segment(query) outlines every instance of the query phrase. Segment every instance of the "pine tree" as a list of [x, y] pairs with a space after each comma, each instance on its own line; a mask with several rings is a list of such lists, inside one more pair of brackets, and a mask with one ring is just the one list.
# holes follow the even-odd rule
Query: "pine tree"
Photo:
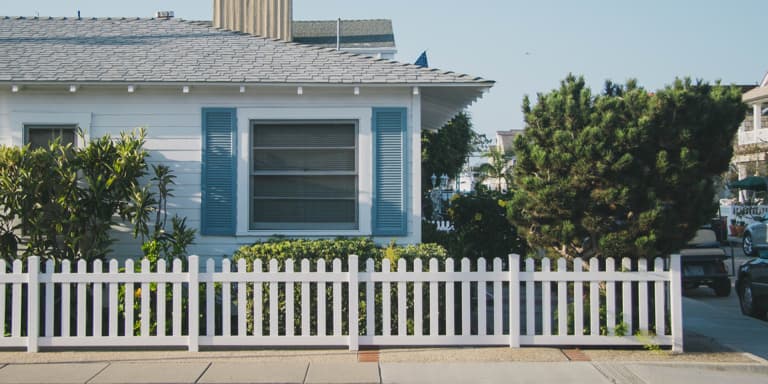
[[731, 143], [746, 110], [738, 88], [677, 79], [674, 84], [652, 94], [630, 80], [624, 87], [607, 82], [604, 93], [594, 96], [582, 78], [569, 75], [558, 90], [538, 95], [535, 106], [526, 96], [523, 105], [526, 124], [526, 132], [517, 138], [514, 146], [517, 158], [514, 174], [515, 187], [508, 205], [508, 216], [531, 247], [545, 249], [548, 253], [568, 257], [651, 257], [668, 254], [682, 247], [695, 233], [696, 229], [712, 217], [715, 208], [713, 178], [727, 169], [733, 151]]

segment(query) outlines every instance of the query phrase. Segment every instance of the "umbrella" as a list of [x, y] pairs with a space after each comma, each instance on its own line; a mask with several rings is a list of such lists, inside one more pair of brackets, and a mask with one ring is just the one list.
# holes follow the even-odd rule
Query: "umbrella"
[[750, 176], [746, 178], [729, 184], [728, 187], [732, 189], [738, 189], [758, 191], [767, 191], [767, 181], [765, 177], [755, 176]]

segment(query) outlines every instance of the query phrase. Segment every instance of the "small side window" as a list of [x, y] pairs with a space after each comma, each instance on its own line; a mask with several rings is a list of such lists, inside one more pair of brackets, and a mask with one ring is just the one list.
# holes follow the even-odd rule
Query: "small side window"
[[29, 144], [32, 149], [47, 147], [49, 143], [60, 137], [61, 144], [65, 145], [68, 144], [76, 145], [76, 126], [72, 125], [29, 125], [25, 127], [25, 144]]

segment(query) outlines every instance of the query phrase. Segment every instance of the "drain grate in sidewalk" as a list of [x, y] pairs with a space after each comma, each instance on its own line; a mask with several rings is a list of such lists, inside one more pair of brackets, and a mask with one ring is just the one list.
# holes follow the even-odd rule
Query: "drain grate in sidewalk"
[[380, 354], [378, 349], [368, 349], [366, 350], [362, 350], [358, 351], [358, 362], [379, 362], [379, 360]]
[[592, 360], [579, 349], [561, 349], [561, 351], [566, 357], [570, 361], [583, 362], [587, 362]]

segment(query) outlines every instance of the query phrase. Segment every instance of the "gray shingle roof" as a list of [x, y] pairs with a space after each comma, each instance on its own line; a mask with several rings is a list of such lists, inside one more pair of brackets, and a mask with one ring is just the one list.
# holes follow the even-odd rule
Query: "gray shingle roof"
[[[342, 48], [395, 48], [395, 40], [391, 20], [379, 19], [372, 20], [341, 20], [340, 42]], [[293, 36], [295, 42], [326, 47], [336, 47], [337, 23], [336, 19], [326, 21], [293, 21]]]
[[142, 19], [4, 18], [0, 18], [0, 82], [151, 82], [303, 84], [393, 84], [424, 85], [455, 84], [490, 86], [494, 82], [476, 77], [363, 56], [295, 43], [289, 43], [213, 28], [206, 24], [177, 20]]

